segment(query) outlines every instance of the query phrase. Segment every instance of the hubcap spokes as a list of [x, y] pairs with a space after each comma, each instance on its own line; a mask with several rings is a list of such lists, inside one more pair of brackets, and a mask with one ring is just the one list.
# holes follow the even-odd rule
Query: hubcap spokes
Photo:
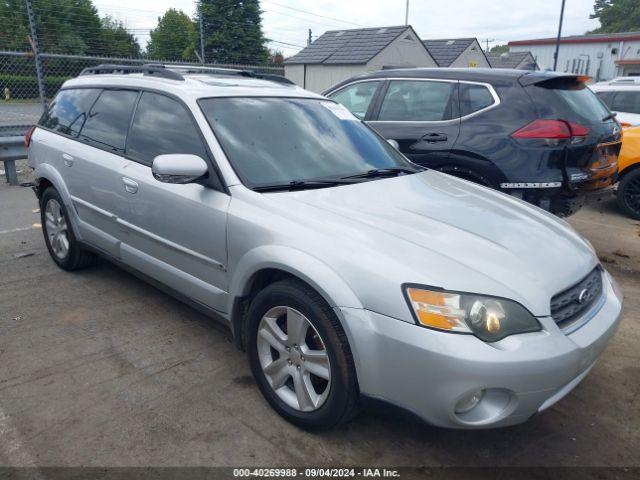
[[316, 330], [306, 317], [295, 309], [283, 306], [271, 308], [265, 315], [259, 324], [257, 343], [259, 360], [267, 381], [281, 400], [294, 409], [307, 412], [320, 408], [329, 394], [331, 379], [329, 358], [324, 343]]
[[54, 199], [50, 199], [47, 203], [45, 210], [45, 225], [46, 233], [48, 237], [50, 246], [57, 258], [64, 259], [67, 255], [69, 251], [69, 244], [67, 223], [59, 203]]

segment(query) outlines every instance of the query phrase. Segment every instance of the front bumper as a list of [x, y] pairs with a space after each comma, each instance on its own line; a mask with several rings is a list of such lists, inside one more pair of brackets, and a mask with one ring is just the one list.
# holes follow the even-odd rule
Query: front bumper
[[[549, 407], [566, 395], [586, 376], [616, 330], [622, 310], [622, 295], [607, 272], [604, 284], [605, 302], [589, 322], [570, 335], [565, 335], [550, 317], [539, 319], [544, 329], [539, 332], [511, 336], [490, 345], [471, 335], [438, 332], [362, 309], [336, 308], [341, 317], [354, 355], [360, 390], [363, 395], [392, 404], [410, 412], [433, 425], [452, 428], [487, 428], [514, 425]], [[465, 414], [455, 414], [455, 406], [459, 400], [473, 392], [482, 389], [486, 391], [479, 405]]]

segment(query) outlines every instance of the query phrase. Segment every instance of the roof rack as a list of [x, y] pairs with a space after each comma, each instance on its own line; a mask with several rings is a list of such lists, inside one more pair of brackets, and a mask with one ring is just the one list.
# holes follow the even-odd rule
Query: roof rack
[[141, 73], [169, 79], [182, 81], [184, 80], [183, 76], [173, 70], [167, 69], [164, 65], [156, 64], [132, 65], [101, 64], [97, 66], [83, 69], [79, 76], [89, 75], [106, 74], [120, 74]]
[[88, 75], [107, 74], [120, 74], [141, 73], [148, 75], [180, 81], [184, 81], [184, 75], [189, 74], [207, 74], [222, 75], [239, 76], [264, 80], [290, 85], [296, 85], [292, 81], [282, 76], [270, 74], [262, 74], [249, 70], [227, 69], [226, 68], [173, 65], [156, 64], [128, 65], [102, 64], [97, 66], [85, 68], [80, 74], [80, 76]]

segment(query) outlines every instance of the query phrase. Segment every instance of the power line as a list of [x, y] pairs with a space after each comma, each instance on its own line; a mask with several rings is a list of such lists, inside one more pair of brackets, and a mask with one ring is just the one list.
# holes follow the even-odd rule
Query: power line
[[279, 7], [288, 9], [302, 13], [327, 19], [337, 21], [343, 23], [361, 27], [367, 28], [367, 26], [353, 22], [347, 21], [333, 17], [323, 15], [314, 13], [307, 10], [300, 9], [277, 3], [269, 0], [270, 1], [266, 3], [270, 3], [279, 6]]

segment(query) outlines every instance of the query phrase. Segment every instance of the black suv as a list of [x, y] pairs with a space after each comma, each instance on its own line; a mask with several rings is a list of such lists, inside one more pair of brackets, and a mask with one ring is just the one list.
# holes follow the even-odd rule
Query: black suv
[[617, 173], [617, 158], [621, 144], [620, 126], [607, 108], [585, 84], [586, 77], [549, 72], [491, 69], [453, 69], [443, 68], [386, 70], [351, 78], [334, 86], [324, 94], [347, 107], [354, 114], [368, 123], [387, 139], [396, 141], [401, 152], [416, 163], [501, 190], [559, 215], [570, 215], [580, 208], [587, 196], [602, 196], [615, 181]]

